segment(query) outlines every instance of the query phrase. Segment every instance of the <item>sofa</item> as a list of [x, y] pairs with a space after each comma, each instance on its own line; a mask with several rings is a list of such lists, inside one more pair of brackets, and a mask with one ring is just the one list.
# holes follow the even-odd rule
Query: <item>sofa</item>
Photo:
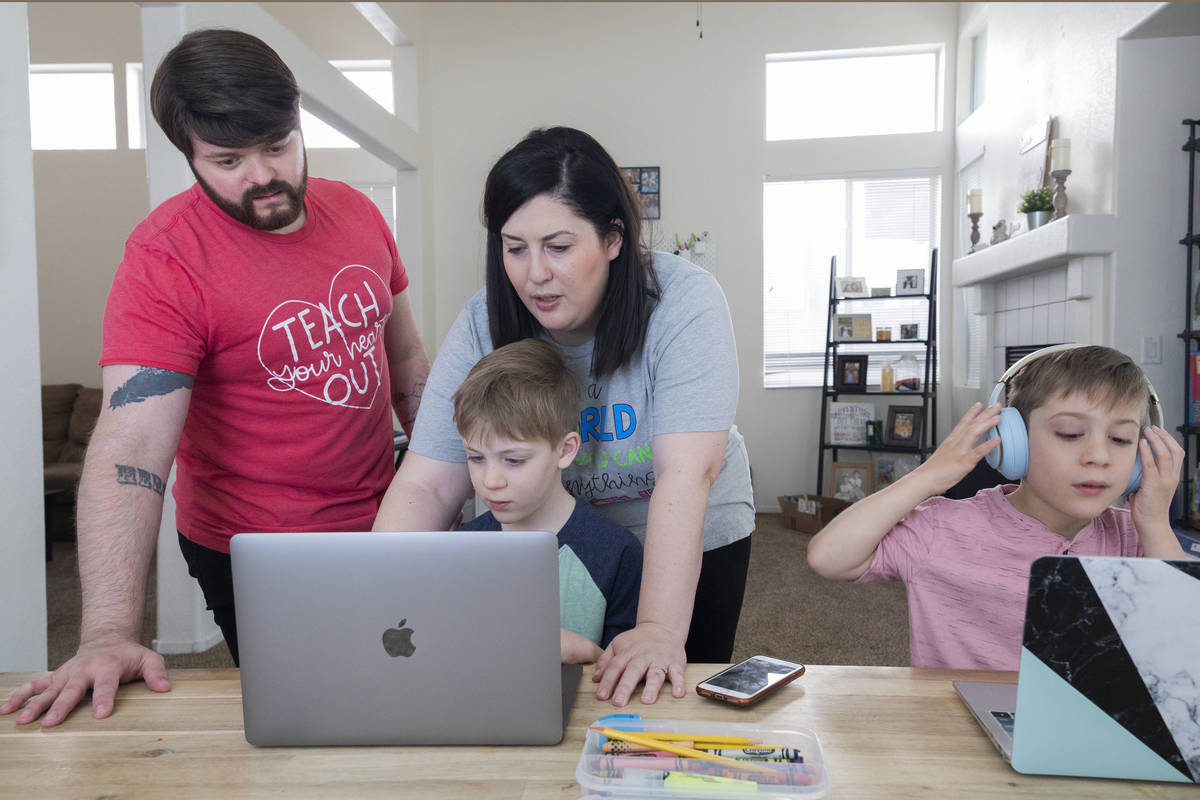
[[44, 460], [44, 486], [46, 497], [47, 538], [71, 538], [74, 528], [74, 510], [77, 486], [82, 472], [83, 456], [100, 411], [102, 393], [100, 389], [70, 384], [42, 385], [43, 452]]

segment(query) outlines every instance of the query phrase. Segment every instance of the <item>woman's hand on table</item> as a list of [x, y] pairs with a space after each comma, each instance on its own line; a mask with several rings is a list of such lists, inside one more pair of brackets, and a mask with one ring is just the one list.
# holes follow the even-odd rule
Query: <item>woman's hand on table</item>
[[642, 622], [635, 627], [616, 636], [598, 660], [591, 680], [600, 684], [595, 693], [599, 700], [611, 700], [614, 706], [623, 706], [628, 703], [638, 683], [644, 679], [645, 684], [641, 697], [643, 704], [655, 703], [665, 682], [670, 681], [672, 696], [682, 698], [686, 693], [684, 674], [686, 655], [683, 642], [678, 635], [663, 625], [653, 622]]

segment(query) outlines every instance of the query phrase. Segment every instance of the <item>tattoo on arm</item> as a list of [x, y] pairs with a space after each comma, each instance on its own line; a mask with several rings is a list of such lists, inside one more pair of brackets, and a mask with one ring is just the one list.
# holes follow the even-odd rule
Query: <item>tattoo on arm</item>
[[128, 465], [116, 464], [117, 484], [140, 486], [151, 490], [164, 497], [165, 484], [162, 478], [146, 470]]
[[412, 431], [413, 424], [416, 420], [416, 409], [420, 408], [421, 402], [421, 393], [425, 391], [425, 380], [418, 380], [413, 386], [412, 391], [404, 392], [392, 392], [391, 401], [391, 407], [396, 409], [396, 416], [400, 418], [400, 424], [404, 431]]
[[122, 406], [143, 401], [151, 397], [168, 394], [180, 388], [193, 388], [193, 377], [185, 373], [159, 368], [141, 366], [131, 378], [113, 392], [110, 401], [110, 409], [116, 409]]

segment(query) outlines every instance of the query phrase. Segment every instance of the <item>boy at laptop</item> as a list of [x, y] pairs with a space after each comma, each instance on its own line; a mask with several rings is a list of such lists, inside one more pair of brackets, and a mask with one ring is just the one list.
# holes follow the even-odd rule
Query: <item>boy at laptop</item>
[[561, 654], [563, 663], [594, 662], [614, 636], [635, 626], [642, 565], [642, 545], [632, 533], [595, 511], [587, 501], [573, 497], [562, 484], [561, 471], [573, 461], [581, 443], [578, 427], [579, 383], [556, 349], [544, 341], [526, 338], [500, 348], [483, 357], [468, 374], [454, 396], [454, 419], [467, 454], [468, 470], [476, 496], [490, 510], [462, 526], [460, 530], [540, 530], [556, 532], [559, 544]]
[[[1162, 427], [1145, 425], [1152, 391], [1141, 370], [1125, 355], [1108, 347], [1086, 346], [1041, 354], [1016, 371], [1009, 383], [1009, 403], [1019, 411], [1028, 432], [1028, 471], [1019, 483], [985, 489], [965, 501], [937, 497], [963, 478], [980, 459], [1002, 443], [999, 437], [978, 441], [1000, 421], [1000, 406], [975, 403], [926, 462], [884, 489], [857, 502], [834, 518], [809, 544], [808, 563], [825, 578], [861, 581], [900, 580], [906, 583], [910, 616], [910, 649], [912, 666], [1016, 670], [1019, 663], [1028, 575], [1034, 557], [1057, 554], [1185, 557], [1169, 523], [1169, 506], [1177, 484], [1184, 451]], [[1144, 474], [1129, 509], [1111, 507], [1127, 489], [1138, 451]]]

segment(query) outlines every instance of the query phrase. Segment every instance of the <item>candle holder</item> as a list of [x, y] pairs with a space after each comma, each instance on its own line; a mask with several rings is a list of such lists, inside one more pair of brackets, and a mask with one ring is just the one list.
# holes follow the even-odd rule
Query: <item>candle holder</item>
[[971, 247], [968, 253], [974, 253], [976, 250], [976, 246], [980, 239], [979, 228], [979, 221], [982, 216], [982, 212], [976, 212], [967, 214], [971, 221], [972, 227], [970, 235]]
[[1053, 206], [1054, 210], [1051, 219], [1052, 221], [1060, 218], [1066, 216], [1067, 202], [1068, 198], [1065, 189], [1065, 184], [1067, 177], [1071, 174], [1072, 170], [1068, 169], [1053, 170], [1051, 174], [1055, 182], [1055, 191], [1053, 201]]

